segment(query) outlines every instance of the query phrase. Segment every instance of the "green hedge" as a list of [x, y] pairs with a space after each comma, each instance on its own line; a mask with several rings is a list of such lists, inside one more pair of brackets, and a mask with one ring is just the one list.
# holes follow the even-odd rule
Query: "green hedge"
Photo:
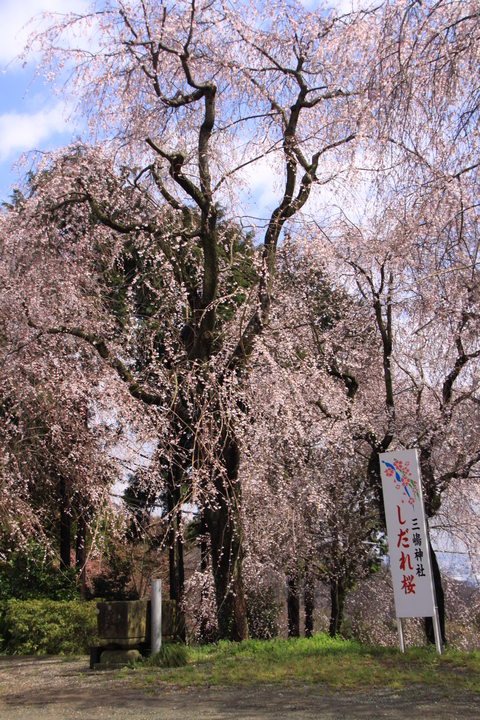
[[11, 599], [30, 600], [47, 599], [59, 601], [80, 600], [79, 584], [77, 572], [75, 567], [60, 569], [51, 556], [45, 553], [44, 548], [31, 544], [26, 552], [20, 551], [10, 553], [7, 560], [0, 563], [0, 597], [4, 602]]
[[98, 642], [97, 633], [96, 602], [39, 600], [16, 600], [12, 599], [4, 603], [1, 608], [0, 639], [1, 649], [8, 654], [17, 654], [28, 655], [37, 654], [72, 655], [88, 653], [90, 646]]

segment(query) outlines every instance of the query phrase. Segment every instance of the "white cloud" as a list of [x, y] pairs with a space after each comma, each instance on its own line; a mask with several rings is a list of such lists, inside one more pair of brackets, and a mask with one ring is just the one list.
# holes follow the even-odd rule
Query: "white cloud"
[[373, 0], [326, 0], [322, 3], [321, 0], [301, 0], [302, 3], [307, 10], [313, 11], [317, 9], [320, 5], [329, 8], [335, 9], [340, 14], [365, 9], [373, 5]]
[[276, 176], [276, 171], [270, 158], [265, 157], [241, 170], [240, 175], [247, 189], [243, 196], [243, 202], [248, 208], [247, 212], [256, 217], [265, 219], [269, 216], [273, 209], [277, 206], [279, 193], [276, 183], [278, 179]]
[[[80, 12], [86, 9], [90, 3], [85, 0], [0, 0], [0, 26], [2, 30], [2, 41], [0, 45], [0, 66], [4, 66], [11, 62], [24, 48], [29, 34], [41, 26], [41, 14], [59, 12], [59, 13]], [[33, 22], [26, 26], [32, 18]]]
[[58, 106], [48, 110], [42, 110], [31, 114], [11, 112], [0, 115], [0, 162], [10, 157], [35, 148], [52, 136], [66, 131], [67, 127], [62, 108]]
[[328, 3], [328, 5], [336, 9], [339, 14], [353, 12], [368, 8], [369, 6], [373, 5], [372, 0], [334, 0]]

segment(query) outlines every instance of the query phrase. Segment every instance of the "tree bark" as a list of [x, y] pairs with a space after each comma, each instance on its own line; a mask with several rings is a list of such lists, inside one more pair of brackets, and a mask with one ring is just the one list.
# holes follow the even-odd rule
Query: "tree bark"
[[288, 629], [288, 637], [300, 637], [300, 598], [298, 573], [291, 573], [287, 579], [287, 607]]
[[[208, 528], [205, 516], [205, 510], [202, 510], [200, 517], [200, 546], [201, 570], [202, 574], [206, 574], [207, 572], [211, 572], [211, 562], [210, 545], [208, 541]], [[202, 613], [199, 631], [202, 642], [211, 643], [216, 641], [217, 637], [212, 634], [212, 628], [206, 613]], [[208, 595], [202, 586], [201, 599], [201, 605], [209, 603]]]
[[80, 589], [81, 598], [85, 598], [86, 592], [86, 523], [82, 514], [80, 514], [77, 520], [76, 549], [76, 568], [79, 573]]
[[219, 634], [220, 638], [240, 642], [247, 638], [247, 629], [246, 612], [242, 576], [242, 558], [240, 538], [235, 528], [236, 521], [223, 497], [218, 500], [220, 507], [214, 511], [206, 511], [211, 542], [212, 568], [214, 578]]
[[[434, 586], [440, 624], [442, 643], [446, 645], [445, 620], [445, 601], [441, 578], [441, 575], [435, 552], [429, 539], [430, 556], [431, 558]], [[425, 617], [425, 629], [427, 642], [434, 645], [435, 643], [435, 639], [433, 623], [433, 619], [429, 617]]]
[[217, 476], [217, 491], [216, 506], [205, 508], [204, 515], [210, 537], [211, 547], [212, 570], [214, 579], [219, 634], [220, 638], [238, 642], [247, 639], [248, 631], [242, 573], [242, 541], [240, 507], [240, 484], [238, 478], [240, 455], [238, 444], [234, 438], [226, 437], [223, 452], [227, 478]]
[[345, 603], [346, 594], [344, 584], [341, 580], [335, 578], [330, 580], [331, 602], [331, 611], [329, 633], [332, 638], [339, 634], [343, 623]]
[[179, 598], [179, 591], [177, 579], [176, 556], [176, 540], [175, 523], [176, 525], [174, 492], [172, 487], [167, 488], [167, 498], [168, 520], [169, 524], [168, 529], [167, 538], [169, 553], [169, 591], [170, 599], [178, 602]]
[[70, 553], [71, 549], [70, 545], [71, 541], [71, 515], [70, 500], [68, 496], [67, 485], [65, 479], [61, 477], [60, 482], [60, 568], [65, 569], [71, 567], [71, 562]]
[[[441, 505], [441, 496], [437, 488], [432, 457], [433, 437], [429, 444], [425, 444], [420, 450], [420, 465], [422, 477], [426, 514], [429, 519], [437, 513]], [[442, 639], [444, 645], [446, 642], [445, 625], [445, 603], [441, 575], [435, 553], [429, 538], [429, 546], [434, 586]], [[425, 626], [426, 638], [428, 643], [435, 644], [435, 642], [432, 618], [425, 618]]]
[[386, 529], [386, 522], [384, 502], [380, 471], [379, 452], [385, 452], [388, 447], [385, 449], [373, 446], [368, 460], [367, 469], [367, 477], [371, 488], [373, 489], [378, 510], [381, 525]]
[[[179, 509], [177, 513], [176, 526], [176, 561], [178, 572], [178, 601], [176, 605], [176, 632], [178, 637], [184, 642], [186, 641], [186, 635], [185, 616], [183, 607], [184, 589], [185, 580], [183, 546], [183, 539], [181, 530], [182, 522], [182, 512], [178, 504]], [[180, 503], [180, 496], [177, 501]]]
[[206, 571], [209, 564], [209, 550], [208, 546], [207, 537], [208, 530], [205, 518], [205, 514], [202, 510], [200, 520], [200, 541], [201, 563], [201, 570], [202, 572]]
[[175, 601], [176, 605], [176, 634], [180, 639], [185, 640], [185, 619], [183, 609], [184, 577], [184, 568], [183, 545], [182, 536], [180, 531], [181, 525], [181, 494], [179, 484], [180, 478], [172, 473], [170, 479], [170, 484], [167, 490], [167, 505], [169, 516], [169, 527], [167, 535], [167, 539], [169, 552], [169, 573], [170, 599]]
[[315, 596], [315, 586], [314, 577], [307, 570], [305, 578], [304, 594], [305, 608], [305, 637], [309, 638], [313, 636], [314, 622]]

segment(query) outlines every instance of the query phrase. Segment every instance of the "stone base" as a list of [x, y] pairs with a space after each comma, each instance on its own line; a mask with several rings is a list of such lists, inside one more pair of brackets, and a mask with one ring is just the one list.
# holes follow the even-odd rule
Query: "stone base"
[[119, 637], [114, 639], [104, 638], [99, 638], [99, 645], [104, 651], [109, 650], [122, 650], [137, 649], [140, 644], [145, 644], [145, 636], [140, 636], [138, 637], [125, 637], [127, 638]]
[[122, 647], [113, 645], [107, 648], [103, 646], [92, 646], [90, 649], [90, 670], [121, 668], [126, 666], [131, 662], [136, 662], [142, 656], [147, 655], [149, 651], [144, 645], [134, 648], [128, 647]]
[[104, 650], [104, 648], [97, 646], [90, 646], [90, 670], [94, 669], [96, 665], [100, 663], [101, 654]]
[[140, 656], [140, 652], [136, 649], [124, 649], [120, 650], [104, 650], [101, 655], [100, 660], [100, 664], [127, 664], [130, 662], [134, 662], [138, 660]]

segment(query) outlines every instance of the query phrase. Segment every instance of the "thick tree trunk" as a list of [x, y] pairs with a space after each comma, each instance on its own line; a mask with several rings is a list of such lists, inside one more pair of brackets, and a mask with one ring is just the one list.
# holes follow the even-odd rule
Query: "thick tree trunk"
[[373, 448], [370, 454], [367, 467], [367, 477], [370, 485], [374, 492], [381, 525], [386, 529], [386, 522], [382, 483], [381, 479], [379, 453], [386, 452], [392, 439], [390, 435], [386, 435], [382, 443]]
[[202, 510], [200, 521], [200, 541], [201, 563], [201, 570], [202, 572], [206, 571], [209, 564], [209, 551], [207, 539], [208, 530], [205, 518], [205, 514]]
[[184, 565], [182, 536], [180, 531], [181, 523], [181, 495], [177, 477], [171, 477], [171, 485], [168, 490], [167, 501], [169, 516], [169, 528], [167, 537], [169, 552], [169, 573], [170, 599], [175, 600], [176, 606], [176, 631], [179, 638], [185, 641], [185, 621], [183, 609], [184, 575]]
[[315, 595], [315, 585], [314, 578], [307, 570], [305, 578], [304, 594], [305, 612], [305, 637], [309, 638], [313, 635], [314, 623]]
[[287, 606], [288, 636], [290, 637], [300, 637], [300, 593], [298, 573], [291, 573], [287, 579]]
[[224, 444], [224, 458], [227, 475], [226, 479], [219, 477], [217, 481], [217, 491], [216, 506], [205, 508], [204, 515], [211, 542], [212, 569], [214, 580], [219, 634], [220, 638], [239, 642], [248, 638], [248, 631], [242, 573], [242, 558], [240, 500], [240, 484], [238, 480], [239, 454], [238, 444], [234, 438], [227, 437]]
[[86, 523], [84, 517], [80, 514], [77, 520], [76, 549], [76, 568], [79, 573], [80, 587], [80, 593], [82, 598], [85, 598], [86, 592], [86, 566], [85, 568], [86, 560]]
[[[445, 621], [445, 601], [440, 572], [436, 556], [430, 541], [429, 542], [435, 592], [440, 624], [441, 635], [443, 644], [446, 644]], [[425, 620], [425, 627], [427, 642], [431, 644], [435, 644], [435, 638], [432, 618], [428, 617]]]
[[71, 517], [70, 500], [68, 496], [67, 485], [65, 480], [61, 477], [60, 482], [60, 568], [65, 569], [71, 567], [71, 560], [70, 556], [71, 548]]
[[182, 520], [182, 513], [179, 509], [177, 516], [177, 533], [176, 542], [177, 556], [178, 578], [178, 587], [179, 599], [183, 598], [185, 579], [183, 547], [183, 539], [181, 530]]
[[169, 592], [170, 600], [177, 600], [178, 596], [178, 592], [176, 572], [175, 561], [175, 545], [174, 530], [175, 529], [171, 528], [168, 533], [169, 553]]
[[[441, 505], [441, 496], [438, 490], [435, 479], [434, 464], [432, 457], [433, 436], [430, 443], [423, 446], [420, 451], [420, 464], [422, 476], [422, 482], [424, 494], [426, 515], [430, 519], [437, 513]], [[441, 575], [436, 556], [429, 538], [429, 546], [435, 593], [439, 617], [442, 641], [445, 645], [446, 640], [445, 633], [445, 603]], [[435, 644], [433, 624], [432, 618], [425, 618], [425, 628], [427, 643]]]
[[236, 518], [232, 516], [223, 498], [219, 501], [220, 507], [214, 512], [207, 510], [208, 524], [211, 541], [212, 571], [214, 579], [219, 633], [220, 638], [239, 642], [247, 638], [247, 631], [246, 612], [242, 576], [242, 557], [239, 533], [236, 528]]
[[[200, 520], [200, 542], [201, 572], [206, 575], [208, 571], [211, 572], [211, 564], [210, 545], [208, 539], [208, 529], [204, 511], [202, 510]], [[218, 636], [213, 629], [212, 624], [207, 611], [201, 613], [201, 618], [199, 630], [199, 635], [202, 642], [209, 643], [215, 642]], [[206, 590], [202, 586], [201, 597], [201, 603], [203, 609], [210, 604], [210, 599]]]
[[231, 508], [227, 507], [226, 501], [222, 497], [219, 501], [220, 507], [214, 511], [207, 510], [206, 514], [211, 543], [212, 570], [214, 579], [218, 626], [220, 638], [235, 641], [241, 641], [247, 638], [247, 631], [246, 612], [241, 569], [242, 565], [242, 558], [240, 536], [236, 526], [236, 518], [232, 516]]
[[179, 509], [177, 515], [177, 522], [176, 551], [177, 555], [176, 559], [178, 572], [178, 600], [176, 606], [177, 627], [176, 628], [177, 635], [184, 643], [186, 640], [186, 636], [185, 617], [183, 605], [185, 578], [184, 566], [183, 543], [183, 539], [181, 530], [182, 520], [182, 516], [181, 509]]
[[344, 584], [342, 581], [335, 578], [330, 581], [331, 601], [331, 611], [329, 633], [332, 638], [339, 634], [343, 623], [345, 603], [346, 594]]
[[175, 501], [172, 487], [167, 492], [168, 523], [169, 521], [167, 538], [169, 553], [169, 589], [170, 599], [177, 601], [179, 600], [179, 591], [177, 579], [176, 556], [176, 526], [175, 507]]

